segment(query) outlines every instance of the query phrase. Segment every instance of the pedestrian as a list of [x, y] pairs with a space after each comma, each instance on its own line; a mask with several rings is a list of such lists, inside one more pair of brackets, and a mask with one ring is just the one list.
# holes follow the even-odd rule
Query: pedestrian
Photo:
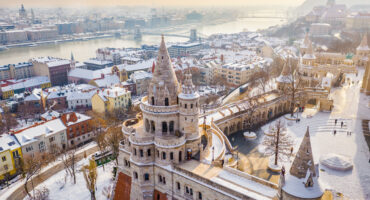
[[337, 123], [337, 119], [335, 119], [335, 126]]
[[351, 135], [351, 132], [348, 133]]
[[341, 129], [343, 126], [343, 120], [341, 123]]
[[291, 152], [291, 156], [293, 152], [293, 147], [292, 146], [290, 150]]
[[334, 137], [336, 134], [336, 130], [334, 130]]

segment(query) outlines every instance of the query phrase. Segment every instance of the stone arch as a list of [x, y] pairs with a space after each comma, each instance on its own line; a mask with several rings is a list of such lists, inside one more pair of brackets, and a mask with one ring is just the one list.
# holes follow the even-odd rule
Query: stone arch
[[224, 129], [224, 134], [227, 135], [228, 135], [229, 131], [229, 127], [227, 125]]
[[316, 105], [317, 105], [318, 100], [315, 98], [310, 98], [312, 99], [308, 99], [307, 104]]
[[237, 131], [243, 130], [242, 129], [242, 124], [240, 120], [237, 124]]

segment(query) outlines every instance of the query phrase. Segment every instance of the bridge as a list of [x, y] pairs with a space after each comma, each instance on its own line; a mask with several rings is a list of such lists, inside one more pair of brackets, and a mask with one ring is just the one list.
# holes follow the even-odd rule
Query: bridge
[[136, 28], [134, 32], [126, 32], [125, 35], [133, 35], [135, 39], [136, 38], [141, 38], [141, 35], [157, 35], [159, 36], [163, 34], [165, 36], [172, 37], [189, 38], [189, 41], [192, 42], [196, 41], [200, 39], [207, 38], [208, 36], [198, 32], [197, 31], [196, 29], [192, 29], [189, 31], [187, 31], [179, 33], [168, 33], [156, 32], [148, 31], [146, 30], [142, 31], [138, 28]]

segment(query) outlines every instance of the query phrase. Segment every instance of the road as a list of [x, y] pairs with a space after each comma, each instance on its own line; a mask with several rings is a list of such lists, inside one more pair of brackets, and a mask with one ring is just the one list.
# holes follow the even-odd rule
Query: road
[[[35, 187], [47, 179], [64, 169], [63, 163], [61, 162], [43, 172], [33, 179], [33, 183], [34, 187]], [[24, 189], [24, 184], [20, 185], [19, 185], [17, 189], [6, 199], [8, 200], [23, 200], [26, 195], [26, 193]], [[84, 153], [85, 151], [87, 156], [88, 156], [98, 151], [98, 147], [94, 145], [94, 147], [88, 149], [77, 154], [76, 156], [77, 162], [83, 159], [84, 157]], [[32, 189], [32, 187], [30, 182], [28, 182], [28, 187], [30, 192]]]

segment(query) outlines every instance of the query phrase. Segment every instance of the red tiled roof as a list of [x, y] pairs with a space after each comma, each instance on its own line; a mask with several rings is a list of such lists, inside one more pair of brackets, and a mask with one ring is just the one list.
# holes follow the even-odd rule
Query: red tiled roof
[[131, 182], [131, 177], [121, 172], [118, 174], [118, 178], [115, 189], [114, 196], [113, 200], [130, 200]]

